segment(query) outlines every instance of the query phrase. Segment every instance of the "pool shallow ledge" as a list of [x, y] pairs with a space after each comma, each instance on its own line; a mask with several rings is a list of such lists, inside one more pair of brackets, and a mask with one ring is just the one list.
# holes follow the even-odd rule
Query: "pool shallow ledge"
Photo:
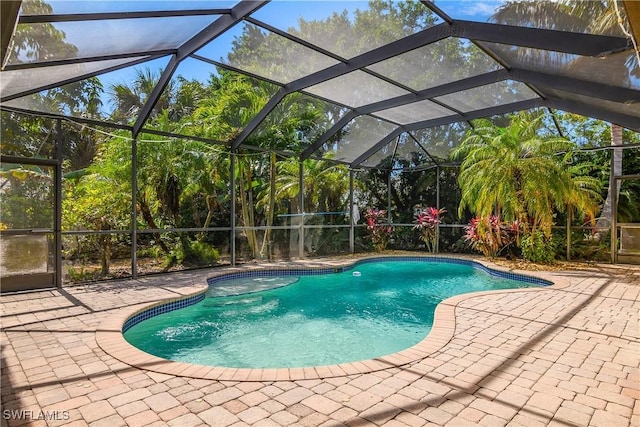
[[[186, 363], [163, 359], [145, 352], [128, 343], [125, 339], [123, 333], [127, 326], [164, 312], [190, 305], [203, 299], [208, 288], [208, 282], [182, 290], [182, 295], [173, 298], [130, 306], [117, 310], [101, 323], [96, 334], [97, 344], [108, 354], [131, 367], [170, 375], [213, 380], [240, 381], [287, 381], [325, 378], [368, 373], [410, 364], [426, 358], [440, 350], [453, 338], [455, 329], [455, 309], [462, 301], [479, 296], [498, 295], [514, 292], [536, 292], [560, 289], [569, 285], [568, 281], [549, 272], [539, 271], [533, 272], [507, 269], [489, 261], [469, 258], [433, 256], [377, 256], [346, 260], [342, 266], [332, 265], [326, 268], [266, 268], [262, 270], [277, 273], [294, 270], [298, 272], [324, 270], [332, 272], [352, 269], [360, 263], [387, 260], [411, 260], [433, 262], [469, 263], [486, 271], [503, 277], [507, 276], [527, 277], [538, 283], [547, 282], [548, 286], [540, 287], [485, 291], [457, 295], [440, 302], [435, 309], [432, 329], [426, 337], [417, 344], [399, 352], [377, 358], [332, 365], [308, 367], [267, 369], [219, 367]], [[235, 277], [239, 274], [248, 276], [257, 275], [257, 270], [253, 269], [239, 272], [217, 274], [214, 279]]]

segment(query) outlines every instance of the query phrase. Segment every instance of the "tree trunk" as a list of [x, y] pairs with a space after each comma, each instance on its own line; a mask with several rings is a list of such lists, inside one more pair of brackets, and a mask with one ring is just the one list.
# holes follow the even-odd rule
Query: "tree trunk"
[[[152, 215], [149, 206], [144, 202], [139, 200], [138, 204], [141, 213], [144, 220], [151, 229], [156, 229], [158, 228]], [[165, 255], [169, 255], [170, 251], [164, 242], [163, 242], [159, 233], [153, 233], [156, 242], [161, 249]]]
[[[249, 191], [251, 186], [251, 180], [249, 176], [247, 185], [249, 190], [245, 188], [244, 170], [244, 165], [240, 165], [239, 181], [241, 206], [241, 210], [244, 224], [245, 227], [251, 227], [255, 225], [252, 220], [252, 216], [249, 211], [249, 205], [253, 210], [253, 205], [251, 201], [252, 198], [248, 199], [247, 191]], [[252, 256], [255, 258], [257, 254], [257, 246], [255, 234], [255, 230], [247, 229], [245, 231]]]
[[[613, 197], [612, 190], [614, 182], [614, 176], [620, 176], [622, 173], [623, 151], [619, 148], [612, 148], [613, 166], [610, 172], [609, 188], [607, 197], [604, 204], [602, 211], [597, 221], [596, 228], [603, 228], [610, 227], [612, 220], [612, 209]], [[611, 143], [612, 147], [623, 145], [622, 134], [622, 127], [611, 123]], [[616, 201], [619, 198], [620, 186], [617, 187]]]
[[207, 195], [205, 199], [206, 199], [207, 209], [208, 209], [207, 216], [204, 223], [203, 228], [206, 228], [205, 229], [209, 227], [213, 216], [215, 205], [214, 201], [216, 197], [217, 196]]
[[269, 182], [270, 182], [268, 207], [266, 214], [266, 224], [267, 228], [264, 235], [262, 246], [260, 253], [262, 257], [267, 257], [270, 261], [271, 257], [271, 250], [267, 251], [267, 247], [271, 236], [271, 228], [273, 225], [274, 220], [275, 202], [276, 171], [276, 156], [273, 151], [270, 155], [270, 173]]
[[179, 232], [179, 238], [183, 251], [183, 258], [184, 256], [183, 262], [188, 263], [198, 263], [198, 260], [194, 259], [194, 254], [191, 248], [191, 241], [188, 235], [184, 232]]
[[111, 256], [111, 235], [102, 235], [99, 239], [101, 243], [101, 273], [103, 277], [109, 275]]
[[291, 254], [299, 253], [300, 225], [300, 221], [302, 220], [302, 216], [295, 215], [299, 212], [299, 197], [294, 197], [291, 201], [289, 210], [288, 212], [290, 221], [289, 240], [290, 241], [289, 248], [289, 252], [288, 256], [291, 257]]

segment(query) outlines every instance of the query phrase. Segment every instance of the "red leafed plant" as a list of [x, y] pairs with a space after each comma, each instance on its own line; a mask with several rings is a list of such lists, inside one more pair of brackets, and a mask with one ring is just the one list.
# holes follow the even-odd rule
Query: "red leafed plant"
[[386, 210], [381, 210], [370, 208], [368, 208], [364, 214], [366, 224], [366, 228], [372, 243], [373, 247], [376, 252], [382, 252], [386, 247], [390, 239], [393, 232], [393, 228], [389, 223], [386, 216]]
[[444, 208], [440, 209], [433, 207], [429, 207], [422, 210], [414, 221], [414, 229], [419, 230], [421, 240], [425, 243], [426, 247], [429, 252], [435, 252], [437, 245], [437, 227], [441, 222], [440, 216], [447, 212]]
[[476, 217], [472, 218], [469, 224], [464, 228], [465, 232], [464, 238], [471, 243], [473, 248], [482, 252], [485, 256], [493, 258], [500, 252], [508, 248], [513, 245], [519, 246], [522, 225], [517, 220], [510, 223], [502, 222], [499, 217], [495, 215], [487, 217]]

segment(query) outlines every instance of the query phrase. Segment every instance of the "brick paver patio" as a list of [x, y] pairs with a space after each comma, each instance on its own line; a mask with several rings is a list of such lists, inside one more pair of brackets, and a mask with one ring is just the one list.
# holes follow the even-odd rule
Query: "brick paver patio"
[[[529, 273], [563, 284], [549, 288], [456, 297], [441, 303], [443, 314], [432, 331], [441, 342], [427, 355], [405, 364], [399, 362], [368, 373], [313, 372], [323, 378], [299, 379], [294, 369], [277, 372], [272, 380], [237, 381], [201, 379], [194, 370], [183, 369], [192, 376], [172, 375], [134, 367], [105, 352], [96, 339], [101, 327], [128, 307], [189, 294], [202, 287], [206, 277], [222, 273], [221, 269], [148, 277], [135, 280], [67, 287], [62, 289], [1, 296], [2, 318], [2, 426], [244, 426], [364, 426], [371, 425], [404, 426], [442, 425], [451, 426], [623, 426], [640, 426], [640, 266], [598, 265], [571, 270]], [[309, 260], [312, 265], [342, 264], [352, 261]], [[243, 268], [261, 268], [254, 264]]]

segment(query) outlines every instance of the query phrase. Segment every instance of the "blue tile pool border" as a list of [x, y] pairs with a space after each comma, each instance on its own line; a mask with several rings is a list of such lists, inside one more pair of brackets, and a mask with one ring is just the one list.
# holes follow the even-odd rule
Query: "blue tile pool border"
[[[520, 281], [541, 286], [551, 286], [553, 282], [540, 278], [523, 274], [496, 270], [486, 266], [479, 262], [439, 256], [382, 256], [358, 260], [349, 265], [340, 267], [280, 269], [264, 269], [229, 273], [207, 279], [207, 284], [210, 286], [222, 281], [233, 279], [252, 277], [297, 276], [306, 276], [339, 273], [351, 270], [362, 264], [389, 261], [401, 261], [446, 263], [471, 266], [483, 271], [490, 275], [502, 278]], [[123, 333], [137, 324], [160, 314], [166, 313], [195, 304], [205, 299], [206, 290], [198, 294], [160, 304], [143, 310], [133, 315], [126, 320], [122, 328]]]
[[126, 320], [122, 327], [122, 333], [124, 333], [132, 327], [143, 321], [164, 313], [166, 313], [192, 305], [204, 300], [207, 291], [202, 291], [197, 294], [157, 305], [143, 310], [133, 315]]

